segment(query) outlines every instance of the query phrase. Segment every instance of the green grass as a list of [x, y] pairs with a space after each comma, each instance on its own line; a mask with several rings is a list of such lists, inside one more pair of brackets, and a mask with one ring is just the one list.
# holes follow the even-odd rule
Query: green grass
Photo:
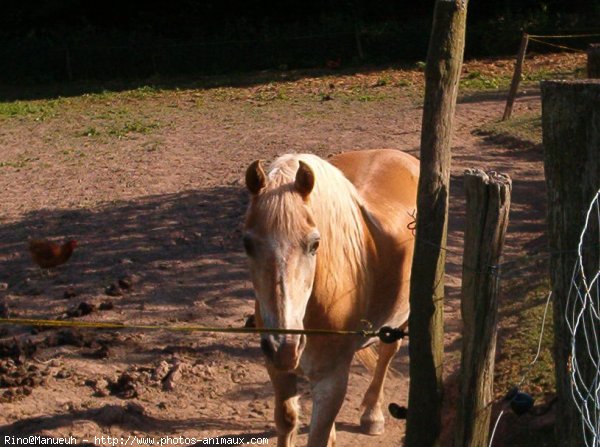
[[157, 121], [152, 121], [147, 119], [127, 117], [125, 120], [119, 119], [123, 117], [115, 117], [116, 119], [107, 121], [109, 122], [99, 126], [88, 126], [83, 130], [77, 134], [79, 136], [93, 138], [98, 137], [102, 135], [106, 135], [120, 139], [124, 138], [130, 134], [148, 134], [160, 127], [161, 123]]
[[506, 317], [514, 317], [515, 321], [503, 336], [499, 360], [496, 367], [496, 382], [495, 389], [500, 391], [507, 390], [520, 381], [523, 374], [527, 373], [523, 387], [525, 391], [538, 395], [553, 392], [555, 388], [554, 365], [551, 351], [553, 336], [552, 313], [552, 304], [549, 305], [546, 317], [539, 358], [533, 366], [529, 366], [537, 351], [541, 328], [548, 295], [548, 285], [541, 285], [535, 290], [527, 294], [521, 299], [510, 302], [500, 312]]
[[119, 138], [123, 138], [129, 134], [134, 133], [147, 134], [160, 127], [160, 123], [154, 121], [150, 121], [134, 119], [126, 122], [122, 124], [118, 124], [110, 128], [107, 133], [112, 136]]
[[[508, 90], [512, 80], [512, 73], [503, 73], [495, 76], [490, 74], [486, 74], [474, 69], [460, 80], [460, 89], [469, 91]], [[585, 78], [586, 74], [586, 70], [584, 66], [566, 69], [560, 67], [556, 68], [538, 67], [530, 71], [526, 71], [522, 74], [520, 86], [521, 88], [525, 87], [538, 86], [540, 81], [559, 78], [566, 78], [570, 79]]]
[[382, 87], [384, 86], [393, 84], [393, 79], [390, 74], [385, 73], [379, 77], [378, 78], [373, 86], [374, 87]]
[[42, 121], [47, 118], [55, 116], [56, 112], [56, 107], [59, 100], [47, 100], [43, 101], [24, 101], [4, 102], [0, 102], [0, 119], [6, 119], [18, 117], [34, 117], [37, 121]]
[[488, 123], [480, 127], [478, 130], [481, 134], [495, 138], [502, 138], [515, 140], [515, 142], [522, 142], [534, 145], [538, 145], [542, 144], [542, 130], [541, 115], [538, 113], [527, 113], [515, 116], [508, 120]]
[[13, 168], [18, 169], [24, 168], [32, 162], [39, 160], [39, 157], [33, 157], [25, 156], [13, 161], [0, 161], [0, 168], [9, 167]]
[[93, 127], [88, 127], [83, 131], [81, 132], [81, 136], [92, 137], [99, 135], [100, 133], [97, 128]]
[[478, 71], [472, 71], [464, 78], [460, 80], [460, 89], [479, 90], [494, 90], [508, 87], [510, 83], [510, 79], [503, 77], [499, 77], [487, 76]]
[[155, 96], [161, 93], [161, 89], [150, 85], [146, 85], [126, 92], [126, 95], [132, 98], [139, 99], [144, 99]]
[[336, 92], [332, 92], [331, 95], [334, 99], [340, 99], [346, 103], [350, 103], [355, 101], [362, 102], [368, 102], [381, 101], [392, 97], [396, 93], [393, 88], [389, 89], [376, 88], [381, 87], [385, 85], [377, 85], [371, 87], [364, 85], [358, 85], [351, 88], [352, 89]]
[[571, 70], [556, 70], [545, 68], [538, 69], [534, 71], [522, 74], [522, 83], [534, 82], [536, 83], [540, 81], [551, 79], [561, 78], [576, 79], [586, 78], [586, 66], [581, 66]]
[[151, 85], [146, 85], [133, 89], [121, 91], [117, 90], [107, 90], [105, 89], [99, 92], [93, 93], [86, 93], [80, 96], [83, 98], [94, 102], [98, 100], [112, 100], [125, 97], [136, 99], [147, 99], [158, 95], [163, 92], [161, 89]]
[[[273, 83], [268, 83], [263, 89], [259, 89], [253, 96], [254, 100], [263, 102], [276, 101], [287, 101], [291, 98], [288, 89], [284, 86], [278, 86]], [[227, 89], [230, 92], [224, 92], [225, 89], [216, 89], [221, 91], [221, 96], [216, 96], [216, 99], [224, 100], [233, 99], [239, 99], [239, 91], [236, 92], [232, 89]]]
[[[509, 284], [510, 293], [504, 294], [512, 298], [503, 302], [500, 311], [500, 321], [509, 322], [508, 327], [503, 327], [499, 335], [498, 355], [495, 367], [495, 380], [494, 387], [496, 398], [502, 399], [510, 389], [519, 384], [524, 375], [525, 379], [520, 389], [532, 395], [538, 405], [548, 400], [548, 396], [555, 394], [554, 363], [552, 353], [553, 337], [552, 302], [549, 303], [542, 334], [542, 323], [548, 297], [549, 284], [541, 284], [530, 292], [519, 293], [525, 286], [514, 286]], [[511, 414], [505, 423], [511, 424], [509, 445], [516, 447], [545, 446], [555, 446], [553, 427], [531, 427], [534, 417], [529, 415], [517, 417]], [[536, 355], [541, 332], [542, 336], [540, 354], [535, 364], [530, 365]]]

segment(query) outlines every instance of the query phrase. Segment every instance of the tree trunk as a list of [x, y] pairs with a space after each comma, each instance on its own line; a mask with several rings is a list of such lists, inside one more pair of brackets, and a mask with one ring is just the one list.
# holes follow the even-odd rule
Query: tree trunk
[[410, 382], [406, 440], [407, 447], [427, 447], [440, 445], [442, 399], [443, 395], [442, 370], [443, 338], [443, 307], [446, 243], [450, 164], [450, 142], [460, 74], [463, 56], [467, 6], [467, 1], [436, 0], [433, 26], [430, 39], [425, 73], [426, 81], [421, 139], [420, 176], [418, 189], [416, 238], [412, 272], [410, 297], [411, 311], [409, 319], [410, 335], [409, 351], [410, 359]]
[[511, 196], [511, 180], [507, 175], [492, 173], [487, 174], [480, 170], [469, 170], [465, 172], [466, 214], [465, 241], [463, 261], [461, 309], [464, 326], [463, 330], [460, 396], [456, 426], [454, 447], [476, 447], [488, 445], [489, 427], [491, 412], [489, 404], [493, 399], [494, 360], [496, 343], [499, 282], [499, 269], [495, 267], [500, 264], [509, 213]]
[[587, 78], [600, 78], [600, 44], [593, 44], [589, 46], [587, 53]]
[[[548, 231], [551, 254], [550, 261], [550, 273], [554, 304], [554, 349], [558, 403], [556, 428], [560, 447], [580, 447], [584, 445], [581, 418], [575, 406], [570, 387], [570, 373], [571, 337], [565, 316], [573, 270], [577, 257], [575, 253], [589, 203], [600, 185], [600, 80], [580, 81], [546, 81], [541, 83], [543, 137], [548, 203]], [[594, 372], [591, 360], [578, 363], [578, 369], [584, 378]], [[576, 338], [577, 350], [582, 352], [581, 359], [588, 358], [585, 339]]]

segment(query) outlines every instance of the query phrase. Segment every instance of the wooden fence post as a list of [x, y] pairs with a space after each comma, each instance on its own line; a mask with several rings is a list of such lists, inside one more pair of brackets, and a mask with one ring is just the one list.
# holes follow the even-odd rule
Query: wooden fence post
[[528, 34], [524, 32], [521, 41], [519, 52], [517, 56], [515, 68], [512, 79], [503, 116], [502, 121], [509, 119], [512, 113], [514, 103], [518, 90], [519, 85], [521, 80], [522, 70], [529, 38]]
[[591, 44], [587, 51], [587, 78], [600, 78], [600, 44]]
[[426, 82], [421, 135], [420, 174], [418, 189], [416, 237], [411, 279], [409, 325], [412, 337], [409, 345], [410, 367], [410, 382], [406, 437], [406, 446], [411, 447], [431, 447], [440, 445], [443, 389], [442, 371], [444, 341], [443, 332], [444, 284], [447, 231], [451, 149], [450, 145], [459, 80], [463, 57], [467, 9], [467, 0], [436, 0], [433, 26], [430, 39], [425, 74]]
[[[570, 388], [570, 372], [571, 336], [565, 316], [574, 265], [577, 258], [575, 253], [589, 204], [600, 185], [600, 80], [575, 80], [571, 81], [545, 81], [541, 83], [543, 140], [548, 203], [547, 219], [550, 254], [550, 275], [552, 287], [554, 316], [554, 355], [558, 404], [556, 430], [560, 447], [580, 447], [584, 445], [581, 417], [575, 405]], [[581, 353], [578, 370], [587, 384], [596, 371], [586, 351], [587, 345], [585, 339], [576, 338], [576, 350]], [[592, 257], [598, 248], [590, 251]]]
[[454, 447], [480, 447], [488, 444], [491, 409], [489, 405], [493, 398], [493, 386], [495, 351], [496, 346], [499, 281], [499, 266], [507, 227], [511, 200], [512, 183], [507, 175], [473, 169], [465, 171], [464, 182], [466, 197], [466, 220], [463, 262], [461, 310], [463, 321], [462, 361], [461, 366], [460, 399], [455, 430]]

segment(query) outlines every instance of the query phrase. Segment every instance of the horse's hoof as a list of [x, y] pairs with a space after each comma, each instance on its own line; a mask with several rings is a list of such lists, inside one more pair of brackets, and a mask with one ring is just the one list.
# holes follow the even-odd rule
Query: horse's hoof
[[361, 420], [360, 427], [361, 433], [374, 436], [384, 434], [384, 422], [382, 419], [381, 421], [377, 420], [373, 421], [365, 420]]

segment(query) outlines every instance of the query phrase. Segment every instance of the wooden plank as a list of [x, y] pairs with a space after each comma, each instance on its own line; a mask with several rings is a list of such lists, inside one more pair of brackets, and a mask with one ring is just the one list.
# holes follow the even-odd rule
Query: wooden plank
[[496, 346], [499, 281], [499, 270], [510, 208], [512, 183], [507, 175], [491, 172], [487, 174], [480, 169], [465, 170], [466, 215], [465, 240], [463, 261], [461, 310], [463, 321], [463, 336], [460, 391], [460, 397], [455, 434], [454, 447], [478, 447], [487, 445], [488, 441], [491, 410], [490, 403], [493, 399], [493, 385], [495, 350]]
[[407, 447], [427, 447], [440, 445], [442, 400], [443, 394], [442, 369], [443, 341], [443, 307], [445, 264], [445, 249], [447, 236], [448, 206], [451, 150], [450, 145], [459, 79], [463, 59], [467, 6], [467, 0], [436, 0], [433, 27], [430, 39], [425, 73], [426, 81], [421, 140], [420, 164], [421, 168], [418, 190], [415, 252], [413, 260], [410, 297], [411, 312], [409, 318], [409, 325], [411, 333], [409, 345], [410, 367], [409, 410], [408, 408], [406, 443]]

